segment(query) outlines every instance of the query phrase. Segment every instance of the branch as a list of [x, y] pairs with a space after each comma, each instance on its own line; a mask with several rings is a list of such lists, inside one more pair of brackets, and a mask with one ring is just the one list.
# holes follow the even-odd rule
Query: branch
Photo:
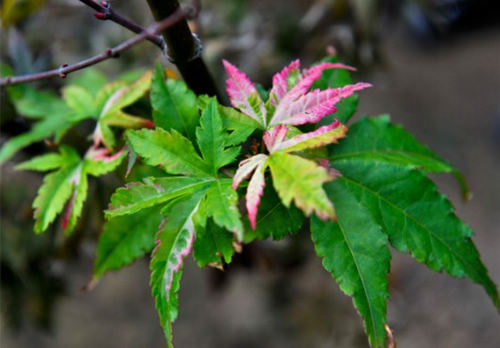
[[[94, 15], [97, 19], [102, 20], [110, 20], [124, 27], [137, 34], [142, 33], [145, 29], [145, 28], [115, 12], [108, 1], [101, 1], [100, 4], [92, 0], [78, 0], [96, 11]], [[146, 38], [163, 50], [165, 47], [165, 43], [161, 35], [153, 35]]]
[[96, 64], [111, 58], [117, 58], [119, 54], [125, 51], [141, 42], [150, 38], [169, 27], [192, 15], [192, 9], [183, 9], [179, 8], [168, 17], [149, 27], [144, 29], [140, 34], [112, 48], [109, 48], [103, 53], [70, 65], [64, 64], [59, 67], [59, 68], [43, 72], [18, 76], [10, 76], [0, 79], [0, 86], [4, 86], [17, 84], [35, 81], [60, 76], [58, 77], [65, 78], [70, 73]]
[[[191, 31], [186, 20], [181, 20], [174, 25], [165, 29], [161, 33], [167, 44], [171, 62], [175, 64], [188, 86], [197, 94], [207, 94], [211, 96], [217, 96], [219, 100], [223, 100], [218, 93], [216, 85], [201, 56], [202, 46], [200, 40]], [[146, 0], [156, 20], [167, 17], [180, 8], [179, 0]], [[200, 9], [200, 0], [195, 0], [192, 9], [191, 17], [186, 16], [187, 19], [195, 17]]]

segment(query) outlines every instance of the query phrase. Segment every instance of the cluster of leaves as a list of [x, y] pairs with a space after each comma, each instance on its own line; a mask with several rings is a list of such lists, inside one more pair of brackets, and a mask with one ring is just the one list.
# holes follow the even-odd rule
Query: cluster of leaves
[[[224, 62], [228, 75], [227, 90], [234, 108], [222, 106], [213, 98], [194, 95], [181, 80], [165, 79], [164, 70], [158, 66], [153, 77], [147, 73], [132, 84], [113, 83], [92, 92], [76, 84], [64, 89], [61, 109], [68, 128], [78, 120], [91, 117], [96, 121], [93, 144], [83, 158], [70, 148], [61, 145], [60, 153], [41, 156], [20, 165], [21, 169], [56, 170], [47, 176], [34, 203], [37, 233], [44, 231], [69, 200], [62, 223], [69, 232], [74, 225], [86, 196], [88, 174], [98, 176], [115, 169], [125, 156], [126, 150], [117, 150], [118, 139], [110, 127], [122, 127], [129, 154], [129, 168], [138, 161], [161, 170], [161, 174], [130, 183], [116, 190], [105, 214], [107, 220], [99, 241], [94, 273], [95, 281], [109, 270], [119, 269], [150, 252], [151, 287], [168, 345], [172, 347], [172, 323], [178, 315], [177, 299], [184, 259], [192, 250], [198, 265], [220, 267], [232, 261], [236, 243], [268, 238], [279, 239], [299, 231], [306, 217], [311, 219], [311, 234], [316, 252], [343, 291], [350, 296], [362, 317], [372, 347], [384, 347], [390, 254], [389, 245], [412, 256], [432, 269], [458, 277], [466, 276], [483, 287], [499, 309], [500, 303], [496, 286], [490, 279], [471, 240], [472, 230], [456, 217], [451, 204], [439, 191], [426, 174], [440, 172], [453, 173], [467, 190], [457, 170], [421, 144], [401, 127], [391, 124], [388, 116], [366, 117], [348, 127], [344, 126], [355, 112], [358, 100], [356, 92], [371, 86], [365, 83], [352, 83], [348, 68], [331, 57], [318, 65], [302, 71], [297, 60], [275, 75], [269, 92], [257, 87], [232, 64]], [[150, 90], [152, 121], [127, 114], [124, 109]], [[7, 143], [0, 152], [5, 159], [13, 152]], [[244, 195], [246, 213], [238, 207]], [[62, 129], [55, 128], [45, 132], [46, 136]], [[23, 110], [23, 103], [17, 102], [18, 109]], [[30, 142], [41, 139], [31, 136]]]
[[127, 82], [131, 77], [106, 84], [106, 79], [98, 73], [90, 71], [63, 88], [62, 100], [50, 92], [41, 92], [29, 87], [14, 87], [8, 90], [18, 112], [24, 116], [35, 120], [31, 130], [14, 137], [5, 143], [0, 151], [0, 163], [4, 162], [22, 148], [38, 141], [54, 137], [54, 144], [58, 144], [69, 129], [88, 119], [94, 120], [96, 124], [95, 129], [91, 137], [91, 145], [84, 155], [80, 156], [74, 148], [66, 145], [60, 146], [59, 153], [52, 153], [36, 157], [18, 165], [17, 169], [41, 171], [53, 171], [46, 176], [34, 202], [35, 233], [43, 233], [64, 209], [62, 224], [66, 234], [71, 234], [81, 213], [88, 189], [88, 175], [98, 177], [115, 170], [126, 156], [127, 152], [124, 148], [117, 150], [117, 139], [111, 127], [128, 128], [152, 127], [152, 121], [126, 113], [123, 109], [135, 103], [149, 90], [151, 82], [151, 72], [146, 72], [139, 77], [134, 73], [132, 77], [136, 82]]

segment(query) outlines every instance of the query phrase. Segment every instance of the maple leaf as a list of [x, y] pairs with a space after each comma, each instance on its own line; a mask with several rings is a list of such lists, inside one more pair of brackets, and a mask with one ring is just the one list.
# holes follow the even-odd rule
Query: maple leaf
[[87, 119], [95, 119], [97, 123], [93, 136], [94, 144], [96, 148], [102, 143], [111, 151], [115, 146], [116, 140], [111, 127], [130, 128], [134, 129], [152, 126], [152, 121], [147, 119], [129, 114], [123, 111], [124, 108], [134, 103], [147, 92], [151, 83], [151, 72], [146, 72], [133, 83], [126, 81], [123, 77], [116, 82], [105, 84], [106, 78], [92, 69], [71, 79], [71, 83], [62, 89], [62, 99], [52, 93], [44, 91], [38, 91], [31, 87], [21, 89], [17, 86], [8, 88], [9, 94], [16, 109], [19, 114], [34, 121], [31, 130], [10, 139], [0, 148], [0, 164], [4, 163], [19, 150], [33, 143], [52, 137], [57, 144], [71, 127]]
[[369, 83], [360, 83], [334, 88], [308, 90], [326, 69], [355, 69], [339, 63], [323, 63], [300, 72], [300, 63], [297, 59], [273, 77], [273, 85], [266, 103], [262, 100], [255, 86], [242, 72], [225, 60], [224, 65], [229, 76], [227, 83], [227, 91], [231, 99], [232, 104], [244, 114], [256, 121], [264, 128], [263, 141], [270, 155], [259, 154], [241, 162], [233, 180], [233, 188], [236, 189], [243, 180], [251, 176], [246, 195], [246, 206], [251, 227], [255, 230], [258, 209], [265, 186], [265, 171], [269, 166], [273, 179], [273, 184], [284, 205], [289, 207], [292, 201], [308, 215], [312, 212], [324, 219], [335, 219], [334, 208], [322, 188], [323, 183], [335, 179], [330, 170], [312, 161], [289, 153], [322, 147], [332, 143], [345, 136], [348, 129], [337, 120], [308, 133], [302, 134], [295, 128], [295, 132], [300, 134], [289, 136], [291, 127], [311, 123], [316, 123], [336, 110], [335, 105], [343, 99], [352, 96], [354, 92], [369, 87]]
[[53, 171], [44, 177], [44, 181], [33, 204], [35, 209], [34, 216], [36, 220], [34, 229], [36, 233], [43, 233], [60, 213], [65, 209], [62, 218], [62, 226], [66, 234], [70, 234], [74, 228], [83, 208], [83, 204], [87, 196], [88, 184], [88, 175], [101, 176], [115, 169], [127, 154], [124, 150], [110, 156], [107, 149], [92, 149], [88, 151], [84, 158], [81, 158], [75, 150], [67, 146], [61, 146], [59, 154], [53, 153], [39, 156], [18, 165], [15, 169], [41, 171]]
[[[167, 117], [178, 117], [168, 129], [169, 122], [162, 122], [167, 113], [162, 112], [175, 106], [160, 103], [160, 96], [181, 89], [182, 85], [166, 82], [158, 70], [154, 82], [156, 93], [151, 97], [155, 102], [159, 127], [153, 130], [147, 129], [127, 131], [126, 138], [131, 149], [148, 165], [160, 167], [168, 176], [143, 178], [142, 182], [131, 183], [113, 193], [106, 217], [110, 220], [98, 256], [99, 263], [95, 268], [96, 279], [104, 272], [129, 263], [152, 247], [151, 240], [156, 239], [156, 247], [152, 253], [151, 268], [151, 286], [163, 329], [170, 347], [172, 338], [171, 325], [177, 314], [177, 295], [184, 259], [191, 251], [196, 239], [195, 258], [200, 265], [220, 261], [219, 252], [229, 262], [233, 253], [232, 240], [234, 235], [238, 241], [243, 241], [243, 226], [238, 208], [238, 194], [231, 187], [232, 179], [222, 177], [221, 168], [233, 162], [240, 151], [240, 147], [234, 145], [242, 140], [244, 122], [237, 122], [241, 117], [238, 112], [229, 112], [219, 105], [214, 98], [200, 98], [201, 109], [197, 103], [185, 104], [178, 108], [178, 113]], [[149, 214], [154, 221], [163, 220], [154, 238], [154, 228], [134, 229], [125, 231], [117, 230], [117, 222], [133, 223]], [[193, 129], [192, 119], [194, 114], [198, 117], [198, 126]], [[117, 260], [110, 262], [111, 252]], [[223, 116], [228, 113], [229, 118]]]
[[131, 115], [124, 112], [124, 108], [134, 103], [148, 91], [151, 84], [152, 76], [151, 72], [145, 72], [138, 80], [131, 84], [120, 81], [108, 84], [101, 88], [98, 92], [95, 99], [93, 116], [97, 119], [97, 124], [93, 136], [94, 146], [96, 147], [103, 143], [110, 151], [115, 147], [116, 139], [110, 127], [115, 127], [135, 129], [145, 127], [150, 128], [155, 125], [151, 121], [144, 118]]
[[322, 189], [322, 185], [326, 182], [335, 179], [329, 170], [313, 161], [290, 154], [291, 153], [319, 147], [336, 142], [346, 134], [348, 128], [337, 121], [330, 125], [321, 127], [315, 131], [286, 138], [289, 130], [286, 125], [279, 125], [264, 133], [263, 140], [270, 155], [258, 154], [240, 162], [239, 167], [233, 178], [233, 188], [236, 189], [243, 180], [251, 176], [246, 195], [246, 206], [251, 227], [255, 229], [258, 208], [265, 185], [265, 170], [269, 165], [273, 179], [273, 184], [284, 205], [288, 208], [292, 201], [308, 215], [313, 211], [320, 217], [324, 219], [335, 219], [333, 206]]
[[328, 88], [323, 90], [315, 89], [308, 91], [315, 81], [319, 79], [324, 71], [328, 69], [340, 69], [355, 70], [354, 68], [338, 63], [325, 62], [311, 68], [300, 71], [300, 63], [298, 59], [273, 76], [273, 85], [266, 104], [262, 99], [255, 86], [244, 73], [240, 72], [237, 68], [225, 60], [224, 65], [229, 78], [226, 82], [227, 89], [232, 105], [240, 110], [244, 114], [258, 122], [263, 128], [268, 130], [279, 124], [300, 125], [310, 123], [316, 123], [326, 116], [336, 111], [335, 104], [352, 95], [357, 91], [370, 87], [370, 83], [359, 83], [336, 88]]

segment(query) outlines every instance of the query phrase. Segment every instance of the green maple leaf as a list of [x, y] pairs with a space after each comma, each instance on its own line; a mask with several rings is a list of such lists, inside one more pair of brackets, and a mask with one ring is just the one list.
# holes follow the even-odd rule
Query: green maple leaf
[[183, 260], [190, 252], [195, 238], [195, 232], [193, 218], [198, 209], [203, 192], [199, 192], [191, 196], [179, 198], [170, 203], [165, 209], [164, 214], [169, 217], [161, 227], [157, 235], [157, 246], [153, 252], [150, 265], [151, 273], [151, 286], [161, 324], [167, 341], [168, 347], [172, 347], [172, 329], [171, 325], [177, 315], [177, 300], [175, 294], [179, 286], [180, 274], [182, 272]]
[[53, 171], [45, 176], [44, 181], [33, 204], [35, 221], [34, 229], [36, 233], [43, 233], [66, 206], [62, 221], [63, 228], [66, 234], [70, 234], [74, 228], [83, 208], [83, 204], [87, 196], [88, 186], [88, 175], [101, 176], [115, 169], [127, 154], [123, 151], [110, 158], [99, 160], [88, 158], [81, 158], [73, 148], [62, 146], [59, 154], [48, 154], [37, 157], [20, 164], [15, 168], [23, 170]]
[[57, 144], [64, 134], [73, 126], [86, 119], [94, 119], [98, 122], [93, 137], [96, 146], [102, 142], [111, 150], [116, 146], [116, 139], [111, 127], [130, 128], [134, 129], [151, 126], [151, 121], [144, 118], [131, 115], [124, 112], [124, 108], [134, 103], [147, 92], [151, 83], [151, 73], [147, 72], [134, 83], [119, 81], [104, 85], [105, 79], [102, 75], [94, 71], [89, 71], [76, 78], [71, 79], [71, 84], [62, 89], [62, 99], [50, 92], [38, 91], [32, 88], [16, 89], [9, 87], [9, 94], [19, 114], [35, 121], [32, 127], [29, 131], [12, 138], [5, 143], [0, 151], [0, 165], [21, 149], [33, 143], [54, 137]]
[[217, 171], [222, 167], [234, 161], [240, 151], [240, 147], [229, 147], [226, 142], [227, 134], [223, 126], [222, 119], [219, 112], [216, 101], [212, 99], [203, 112], [200, 123], [200, 127], [196, 129], [196, 137], [204, 160], [208, 167], [210, 167], [212, 175], [216, 175]]
[[94, 267], [94, 277], [97, 278], [109, 270], [117, 270], [129, 264], [152, 250], [154, 246], [154, 236], [158, 229], [161, 219], [158, 206], [151, 208], [146, 208], [136, 213], [112, 218], [105, 224], [97, 246], [97, 256]]
[[235, 190], [233, 190], [231, 186], [232, 182], [231, 179], [219, 179], [212, 183], [206, 194], [204, 199], [205, 205], [205, 209], [204, 211], [207, 217], [212, 217], [216, 224], [232, 232], [236, 235], [237, 239], [241, 241], [243, 238], [243, 225], [240, 218], [240, 214], [238, 208], [238, 196]]
[[109, 208], [106, 212], [106, 217], [111, 218], [135, 213], [147, 208], [153, 207], [167, 202], [178, 197], [191, 194], [197, 191], [206, 189], [212, 180], [209, 178], [173, 176], [175, 177], [147, 178], [141, 183], [137, 182], [129, 184], [122, 188], [117, 189], [111, 198]]
[[[169, 345], [171, 347], [171, 324], [177, 314], [176, 293], [184, 258], [191, 250], [195, 235], [199, 236], [196, 245], [195, 258], [200, 265], [221, 261], [220, 256], [228, 263], [233, 255], [232, 232], [241, 241], [243, 237], [243, 226], [240, 220], [237, 193], [231, 187], [231, 179], [222, 177], [220, 169], [234, 160], [241, 148], [232, 146], [229, 142], [231, 135], [224, 126], [219, 107], [215, 99], [210, 99], [201, 113], [200, 125], [195, 131], [196, 145], [181, 133], [191, 133], [184, 129], [130, 130], [125, 134], [131, 150], [145, 163], [152, 166], [159, 166], [168, 176], [147, 178], [140, 182], [132, 183], [118, 189], [113, 195], [106, 216], [110, 221], [140, 214], [145, 210], [154, 216], [153, 220], [157, 221], [160, 215], [165, 221], [160, 225], [151, 265], [151, 284], [162, 326]], [[149, 242], [153, 230], [148, 228], [141, 231], [134, 230], [128, 239], [124, 233], [113, 233], [117, 238], [103, 243], [107, 250], [115, 249], [119, 254], [117, 266], [128, 263], [147, 249], [145, 243], [140, 247], [129, 245], [138, 239]], [[192, 118], [192, 110], [181, 112], [176, 116]], [[98, 255], [98, 259], [106, 259], [107, 255], [103, 248]], [[195, 102], [192, 107], [199, 116], [198, 106]], [[118, 230], [120, 221], [116, 220], [113, 230]], [[148, 234], [147, 238], [141, 238], [140, 233]], [[163, 80], [157, 79], [154, 83], [159, 84]], [[97, 275], [102, 268], [96, 268]]]
[[188, 88], [184, 81], [169, 79], [165, 82], [165, 77], [164, 68], [157, 64], [152, 84], [151, 91], [151, 104], [153, 108], [153, 119], [156, 125], [166, 130], [173, 129], [192, 140], [195, 140], [195, 130], [199, 122], [199, 117], [198, 110], [192, 106], [197, 103], [195, 94]]
[[[235, 109], [218, 104], [218, 111], [222, 117], [223, 127], [231, 133], [226, 136], [226, 140], [225, 142], [227, 146], [232, 145], [238, 145], [246, 141], [251, 134], [257, 129], [262, 129], [261, 125], [253, 119], [247, 116]], [[201, 110], [205, 110], [208, 106], [212, 98], [204, 95], [198, 97], [198, 105]]]
[[466, 276], [478, 284], [482, 285], [499, 310], [500, 304], [497, 288], [490, 278], [471, 239], [473, 231], [456, 216], [452, 205], [443, 195], [439, 194], [434, 183], [419, 171], [405, 168], [396, 165], [376, 163], [364, 160], [340, 160], [332, 163], [344, 174], [337, 181], [353, 194], [361, 204], [367, 209], [389, 237], [391, 244], [398, 250], [409, 253], [418, 261], [437, 271], [445, 270], [450, 276], [461, 277]]
[[175, 130], [168, 131], [158, 128], [154, 130], [149, 130], [129, 131], [126, 135], [128, 141], [132, 148], [143, 160], [147, 164], [153, 166], [160, 165], [168, 174], [181, 174], [204, 177], [210, 177], [210, 170], [207, 165], [197, 153], [191, 141], [190, 141]]
[[72, 119], [76, 116], [71, 109], [60, 99], [52, 93], [46, 92], [39, 92], [31, 88], [27, 88], [26, 91], [15, 97], [15, 93], [9, 93], [18, 113], [34, 121], [32, 128], [28, 131], [12, 138], [5, 142], [0, 150], [0, 164], [5, 162], [21, 149], [32, 144], [54, 136], [57, 142], [74, 123]]
[[95, 113], [94, 99], [95, 97], [88, 91], [84, 88], [79, 86], [74, 85], [70, 85], [65, 87], [62, 91], [62, 95], [63, 99], [68, 107], [74, 111], [78, 116], [78, 117], [83, 119], [93, 117]]
[[356, 138], [356, 143], [352, 142], [344, 142], [332, 149], [335, 153], [329, 158], [333, 161], [344, 159], [366, 159], [372, 161], [402, 165], [412, 168], [417, 168], [427, 172], [439, 172], [450, 173], [454, 175], [458, 181], [466, 198], [470, 195], [465, 181], [461, 173], [454, 167], [415, 139], [413, 135], [404, 130], [401, 126], [391, 124], [389, 115], [379, 116], [380, 117], [369, 118], [365, 117], [351, 126], [349, 130], [349, 137]]
[[36, 233], [42, 233], [48, 228], [49, 224], [53, 222], [58, 214], [62, 211], [66, 203], [70, 198], [75, 187], [79, 188], [82, 169], [80, 156], [72, 148], [62, 147], [61, 152], [62, 161], [58, 167], [50, 166], [46, 162], [43, 166], [44, 159], [53, 163], [53, 159], [48, 157], [35, 158], [30, 166], [29, 162], [21, 165], [21, 168], [36, 170], [40, 168], [58, 169], [57, 170], [45, 176], [44, 181], [38, 192], [37, 196], [33, 203], [33, 208], [35, 209], [34, 216], [36, 220], [34, 229]]
[[335, 204], [338, 222], [325, 222], [313, 217], [311, 225], [311, 233], [315, 246], [316, 253], [323, 259], [323, 265], [332, 275], [339, 284], [342, 291], [353, 297], [353, 302], [364, 320], [367, 333], [372, 347], [377, 348], [385, 348], [386, 300], [389, 294], [387, 276], [390, 265], [390, 254], [387, 244], [387, 237], [368, 212], [346, 188], [339, 184], [338, 180], [326, 185], [326, 189], [330, 197], [335, 198]]
[[427, 172], [450, 172], [456, 174], [456, 169], [442, 160], [400, 127], [391, 125], [388, 116], [376, 118], [364, 118], [352, 126], [348, 137], [331, 149], [330, 164], [342, 174], [325, 186], [329, 196], [336, 208], [338, 223], [324, 222], [314, 218], [312, 232], [318, 255], [325, 259], [323, 264], [339, 283], [342, 290], [353, 297], [354, 302], [365, 322], [366, 330], [372, 347], [384, 347], [385, 337], [384, 327], [386, 311], [388, 254], [385, 244], [387, 239], [398, 251], [407, 251], [418, 261], [437, 271], [445, 271], [456, 278], [466, 276], [484, 287], [498, 309], [500, 302], [496, 286], [491, 280], [471, 240], [472, 230], [458, 219], [450, 202], [438, 192], [433, 182], [425, 176]]
[[138, 80], [133, 83], [129, 84], [123, 81], [119, 81], [105, 85], [98, 91], [95, 99], [93, 116], [97, 119], [96, 129], [93, 135], [93, 139], [96, 146], [102, 143], [110, 150], [113, 150], [116, 144], [115, 136], [110, 127], [117, 127], [134, 129], [152, 126], [150, 121], [144, 118], [127, 114], [122, 110], [126, 107], [131, 105], [141, 98], [150, 89], [152, 75], [151, 72], [145, 72]]

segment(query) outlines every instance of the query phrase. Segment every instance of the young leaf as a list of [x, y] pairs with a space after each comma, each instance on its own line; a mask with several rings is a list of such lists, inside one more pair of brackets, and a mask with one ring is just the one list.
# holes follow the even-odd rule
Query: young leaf
[[212, 183], [206, 194], [203, 204], [207, 217], [212, 217], [215, 223], [221, 227], [223, 227], [234, 233], [240, 242], [243, 238], [243, 226], [240, 219], [240, 214], [238, 208], [238, 194], [231, 188], [231, 179], [219, 179]]
[[[318, 88], [322, 90], [325, 90], [329, 88], [333, 88], [342, 87], [353, 83], [349, 69], [328, 69], [323, 72], [321, 78], [315, 81], [311, 88], [313, 89]], [[356, 111], [359, 100], [359, 96], [356, 93], [351, 96], [343, 99], [337, 104], [335, 113], [324, 117], [319, 123], [321, 125], [326, 125], [332, 123], [336, 119], [343, 123], [346, 124]], [[339, 62], [338, 57], [332, 56], [327, 58], [322, 62], [337, 63]]]
[[[146, 72], [135, 82], [129, 85], [125, 85], [113, 91], [104, 102], [102, 107], [99, 111], [99, 119], [111, 118], [114, 113], [134, 103], [146, 93], [150, 89], [152, 75], [151, 72]], [[97, 104], [102, 106], [102, 101]]]
[[116, 169], [127, 155], [127, 151], [123, 149], [116, 153], [112, 155], [108, 155], [109, 153], [106, 149], [102, 149], [105, 151], [96, 151], [96, 153], [90, 153], [85, 159], [85, 172], [90, 175], [96, 176], [96, 177], [104, 175]]
[[427, 172], [441, 172], [452, 173], [458, 180], [463, 190], [464, 195], [467, 195], [468, 190], [465, 180], [458, 170], [416, 140], [413, 135], [404, 130], [401, 126], [391, 124], [390, 119], [388, 115], [371, 118], [366, 117], [352, 125], [349, 131], [349, 139], [347, 139], [334, 148], [331, 158], [332, 161], [343, 159], [366, 159], [373, 161], [396, 164], [412, 168], [418, 168]]
[[79, 184], [82, 174], [82, 167], [79, 156], [76, 152], [72, 151], [63, 166], [58, 170], [45, 176], [44, 181], [33, 204], [35, 211], [34, 215], [36, 220], [34, 229], [36, 233], [41, 233], [45, 231], [49, 225], [63, 209], [66, 202], [71, 196], [75, 185]]
[[290, 130], [287, 126], [283, 125], [278, 125], [269, 131], [264, 132], [263, 137], [263, 141], [266, 146], [266, 147], [270, 153], [274, 152], [276, 146], [285, 140], [285, 139], [287, 135]]
[[331, 125], [321, 127], [314, 131], [307, 133], [298, 135], [291, 138], [275, 144], [273, 151], [283, 151], [290, 152], [301, 151], [325, 146], [333, 143], [337, 143], [339, 138], [344, 138], [347, 132], [347, 128], [338, 121], [334, 121]]
[[268, 156], [263, 154], [260, 154], [253, 156], [240, 162], [237, 170], [233, 178], [232, 188], [236, 190], [242, 181], [250, 176], [255, 169], [256, 168], [267, 160]]
[[116, 96], [117, 100], [120, 95], [119, 90], [125, 91], [127, 87], [127, 83], [123, 81], [115, 81], [105, 85], [99, 89], [95, 98], [95, 102], [96, 118], [100, 118], [100, 117], [105, 115], [106, 112], [105, 107], [107, 103], [112, 104], [113, 102], [112, 96]]
[[229, 78], [226, 82], [227, 86], [227, 92], [231, 100], [231, 104], [256, 121], [261, 125], [265, 127], [267, 122], [266, 108], [254, 84], [249, 80], [247, 76], [230, 63], [224, 60], [224, 66]]
[[190, 141], [175, 130], [168, 132], [158, 127], [156, 130], [148, 130], [128, 131], [126, 134], [127, 139], [133, 150], [148, 164], [153, 166], [160, 165], [167, 173], [174, 174], [182, 174], [200, 176], [210, 176], [211, 172], [205, 162], [199, 157]]
[[65, 211], [63, 215], [62, 222], [62, 226], [66, 235], [70, 235], [76, 225], [77, 221], [81, 214], [83, 207], [84, 201], [86, 200], [88, 188], [88, 181], [87, 176], [83, 167], [78, 177], [74, 177], [70, 184], [73, 185], [73, 190], [70, 198], [66, 206]]
[[156, 125], [166, 130], [174, 129], [190, 139], [195, 140], [195, 130], [199, 120], [198, 110], [196, 106], [196, 96], [186, 85], [183, 81], [170, 79], [165, 82], [165, 75], [163, 67], [157, 65], [151, 88], [151, 104], [153, 108], [153, 119]]
[[[86, 200], [88, 187], [88, 180], [87, 175], [100, 176], [112, 171], [122, 162], [126, 155], [126, 151], [123, 150], [114, 155], [98, 157], [93, 159], [85, 158], [82, 164], [82, 168], [79, 176], [72, 181], [74, 187], [72, 195], [67, 205], [63, 216], [62, 225], [65, 232], [68, 236], [72, 232], [80, 215], [83, 208], [84, 201]], [[103, 149], [106, 154], [107, 154], [107, 149]]]
[[151, 272], [151, 283], [152, 291], [161, 322], [169, 347], [173, 346], [171, 342], [172, 338], [171, 327], [172, 322], [175, 318], [172, 314], [172, 299], [171, 290], [179, 286], [176, 281], [177, 274], [181, 271], [183, 263], [183, 259], [190, 253], [195, 237], [193, 218], [198, 208], [203, 192], [199, 192], [189, 197], [183, 197], [169, 204], [165, 213], [168, 217], [160, 228], [157, 237], [157, 245], [153, 253], [150, 266]]
[[288, 154], [284, 152], [278, 152], [270, 155], [267, 162], [271, 170], [273, 185], [285, 206], [289, 207], [292, 201], [308, 216], [314, 211], [321, 219], [334, 219], [335, 217], [333, 206], [326, 195], [322, 187], [325, 182], [332, 180], [330, 174], [322, 167], [318, 166], [313, 162], [294, 155]]
[[336, 109], [335, 105], [343, 99], [350, 96], [355, 92], [372, 86], [367, 83], [357, 83], [355, 84], [337, 88], [332, 88], [325, 90], [321, 90], [317, 89], [303, 95], [302, 94], [296, 99], [289, 99], [285, 98], [277, 107], [275, 112], [270, 122], [270, 127], [279, 124], [300, 125], [318, 122], [327, 115], [333, 113]]
[[[351, 96], [354, 92], [372, 86], [367, 83], [361, 83], [323, 90], [316, 89], [308, 92], [309, 88], [321, 75], [323, 71], [336, 68], [354, 70], [350, 67], [337, 63], [323, 63], [300, 72], [299, 61], [295, 61], [273, 77], [273, 87], [265, 107], [269, 115], [270, 121], [260, 122], [266, 129], [263, 136], [263, 141], [270, 154], [266, 164], [261, 164], [258, 156], [242, 161], [233, 181], [233, 188], [237, 187], [241, 181], [254, 172], [247, 191], [247, 210], [251, 226], [255, 229], [257, 212], [264, 186], [264, 169], [270, 164], [274, 185], [287, 208], [293, 200], [308, 216], [313, 210], [323, 219], [335, 217], [333, 206], [320, 186], [325, 182], [334, 179], [327, 170], [314, 162], [286, 153], [308, 150], [303, 154], [315, 160], [321, 147], [336, 142], [345, 135], [347, 128], [337, 120], [331, 124], [320, 128], [315, 131], [304, 134], [292, 126], [317, 122], [335, 110], [335, 106], [341, 99]], [[237, 90], [242, 94], [253, 92], [251, 82], [233, 66], [225, 61], [226, 69], [232, 79], [228, 80], [228, 93], [234, 93], [238, 86], [233, 79], [241, 80], [242, 87]], [[240, 107], [246, 115], [253, 117], [246, 108]], [[297, 174], [290, 172], [291, 168], [296, 169], [293, 165], [298, 165]], [[253, 171], [258, 165], [260, 170]], [[287, 186], [292, 183], [292, 190]]]
[[118, 188], [112, 196], [109, 208], [105, 213], [107, 218], [113, 218], [113, 217], [135, 213], [143, 209], [167, 202], [175, 198], [198, 191], [207, 186], [211, 180], [207, 178], [187, 177], [170, 177], [156, 178], [153, 177], [144, 179], [144, 183], [132, 183], [127, 185], [123, 188]]
[[54, 153], [49, 153], [51, 154], [42, 155], [16, 165], [15, 170], [27, 170], [42, 171], [46, 171], [56, 169], [64, 165], [66, 159], [63, 155]]
[[297, 74], [296, 73], [297, 77], [293, 76], [292, 79], [288, 77], [289, 90], [283, 98], [280, 104], [284, 104], [285, 105], [296, 100], [307, 93], [313, 83], [318, 79], [319, 79], [324, 71], [330, 69], [339, 69], [356, 70], [353, 68], [340, 63], [334, 63], [324, 62], [326, 63], [321, 63], [309, 69], [305, 69], [301, 74]]
[[118, 111], [113, 114], [113, 117], [106, 118], [106, 125], [109, 126], [119, 127], [123, 128], [132, 129], [144, 128], [144, 127], [153, 129], [154, 125], [152, 121], [144, 118], [131, 115], [126, 113], [122, 111]]
[[437, 271], [444, 270], [451, 275], [457, 277], [467, 276], [476, 283], [482, 285], [495, 304], [500, 310], [500, 301], [496, 286], [489, 277], [476, 249], [470, 238], [474, 232], [455, 216], [453, 206], [444, 196], [439, 194], [435, 185], [422, 172], [396, 165], [363, 159], [341, 159], [332, 163], [344, 175], [335, 180], [353, 195], [364, 208], [371, 213], [374, 219], [388, 236], [392, 246], [401, 251], [407, 251], [418, 261], [424, 263], [430, 268]]
[[273, 76], [272, 82], [272, 88], [269, 94], [269, 102], [276, 107], [279, 103], [293, 86], [290, 86], [289, 81], [290, 75], [294, 74], [300, 74], [299, 68], [300, 68], [300, 60], [296, 60], [291, 62], [288, 66], [284, 67], [281, 71]]
[[93, 135], [94, 144], [96, 146], [102, 143], [110, 150], [114, 148], [116, 141], [115, 136], [110, 127], [115, 126], [131, 129], [143, 127], [152, 128], [152, 122], [148, 120], [123, 113], [123, 108], [131, 105], [143, 96], [148, 91], [151, 84], [151, 72], [145, 72], [138, 80], [131, 84], [119, 81], [106, 85], [100, 89], [96, 97], [95, 107], [98, 123], [95, 131]]
[[253, 173], [248, 186], [246, 196], [246, 205], [249, 221], [252, 229], [256, 229], [256, 219], [261, 197], [264, 191], [265, 181], [264, 173], [267, 167], [267, 160], [268, 156], [263, 154], [259, 154], [240, 162], [238, 169], [233, 178], [232, 188], [236, 190], [241, 181], [249, 177]]
[[218, 170], [222, 167], [234, 161], [239, 153], [240, 149], [239, 147], [234, 147], [226, 148], [226, 144], [227, 134], [224, 130], [221, 117], [218, 110], [215, 98], [213, 98], [203, 112], [200, 123], [200, 127], [196, 129], [196, 136], [199, 147], [207, 166], [211, 168], [212, 175], [216, 175]]
[[363, 318], [370, 343], [373, 348], [385, 348], [386, 301], [389, 294], [387, 276], [390, 265], [390, 254], [387, 244], [387, 238], [371, 216], [352, 194], [336, 181], [326, 185], [326, 189], [330, 198], [334, 201], [338, 219], [337, 223], [321, 221], [313, 216], [311, 224], [311, 233], [316, 252], [323, 260], [323, 266], [335, 278], [343, 292], [352, 297], [356, 307]]
[[[66, 234], [70, 234], [74, 228], [83, 208], [83, 204], [87, 196], [88, 184], [87, 174], [99, 176], [115, 169], [125, 156], [124, 151], [112, 156], [92, 159], [86, 158], [82, 160], [75, 150], [66, 146], [61, 146], [59, 154], [49, 154], [40, 156], [16, 166], [17, 169], [38, 170], [36, 171], [57, 170], [46, 176], [33, 205], [35, 209], [35, 232], [40, 233], [46, 230], [49, 225], [63, 209], [66, 205], [62, 220], [62, 225]], [[91, 156], [98, 154], [99, 150], [87, 153]]]
[[116, 217], [109, 220], [105, 225], [97, 246], [97, 254], [94, 269], [94, 277], [99, 277], [104, 273], [110, 270], [117, 270], [129, 264], [152, 250], [154, 246], [155, 235], [161, 220], [160, 210], [157, 206], [151, 208], [147, 208], [130, 215]]
[[258, 207], [260, 203], [264, 190], [265, 184], [265, 171], [267, 167], [267, 161], [261, 161], [257, 166], [249, 182], [246, 195], [246, 206], [251, 227], [254, 229], [256, 228], [256, 220], [258, 212]]

